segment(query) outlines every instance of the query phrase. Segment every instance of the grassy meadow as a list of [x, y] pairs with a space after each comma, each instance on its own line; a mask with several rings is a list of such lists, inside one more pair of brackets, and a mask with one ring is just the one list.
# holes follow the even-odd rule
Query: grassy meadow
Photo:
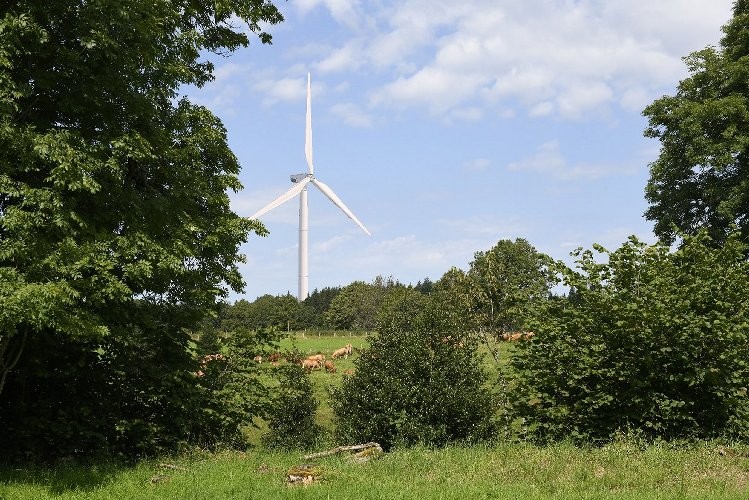
[[[468, 447], [451, 447], [436, 450], [421, 448], [397, 450], [365, 463], [354, 463], [341, 454], [306, 461], [302, 452], [270, 452], [259, 446], [247, 452], [208, 453], [197, 450], [180, 456], [145, 460], [135, 465], [112, 463], [82, 464], [64, 463], [54, 467], [0, 468], [0, 499], [88, 499], [187, 498], [191, 499], [272, 498], [400, 499], [423, 498], [461, 499], [490, 498], [749, 498], [749, 448], [709, 442], [680, 447], [661, 445], [643, 447], [626, 441], [598, 448], [580, 448], [566, 443], [542, 447], [524, 443], [505, 443]], [[329, 358], [332, 352], [349, 342], [358, 349], [367, 347], [367, 335], [325, 335], [309, 332], [290, 335], [282, 344], [282, 349], [294, 348], [305, 354], [323, 353]], [[328, 388], [341, 382], [345, 370], [354, 369], [354, 358], [335, 360], [337, 373], [315, 371], [311, 374], [320, 407], [317, 422], [329, 429], [332, 424]], [[306, 463], [315, 463], [320, 473], [318, 481], [306, 486], [288, 486], [284, 481], [289, 468]], [[511, 355], [511, 345], [491, 346], [503, 364]], [[251, 434], [252, 442], [259, 442], [263, 425]], [[492, 356], [487, 356], [487, 368], [496, 369]]]

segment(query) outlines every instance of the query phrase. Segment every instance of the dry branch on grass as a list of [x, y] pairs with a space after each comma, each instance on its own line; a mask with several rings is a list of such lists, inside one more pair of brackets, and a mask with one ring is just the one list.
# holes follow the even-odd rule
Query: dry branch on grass
[[368, 442], [370, 443], [347, 446], [341, 446], [325, 451], [304, 456], [304, 460], [308, 460], [332, 455], [346, 451], [357, 451], [362, 452], [371, 449], [378, 450], [381, 454], [383, 451], [380, 445], [375, 442]]

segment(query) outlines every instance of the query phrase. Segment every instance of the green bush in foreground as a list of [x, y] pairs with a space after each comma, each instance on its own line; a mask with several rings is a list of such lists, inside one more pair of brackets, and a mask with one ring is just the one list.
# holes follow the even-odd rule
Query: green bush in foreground
[[533, 327], [537, 333], [532, 342], [522, 344], [512, 363], [517, 372], [512, 398], [518, 415], [525, 418], [533, 435], [541, 439], [609, 440], [619, 432], [632, 432], [648, 439], [687, 439], [720, 436], [749, 439], [749, 299], [749, 262], [745, 259], [746, 249], [735, 234], [717, 250], [706, 235], [694, 237], [685, 237], [682, 246], [675, 253], [661, 245], [648, 246], [633, 237], [614, 253], [594, 247], [609, 258], [607, 263], [596, 263], [592, 251], [578, 252], [577, 272], [558, 263], [563, 282], [573, 290], [568, 299], [553, 300], [543, 305]]
[[274, 329], [252, 330], [238, 328], [231, 332], [203, 331], [197, 344], [200, 364], [197, 379], [202, 398], [200, 405], [193, 408], [193, 416], [191, 441], [207, 448], [227, 447], [243, 448], [248, 445], [244, 430], [253, 424], [253, 417], [265, 417], [270, 405], [271, 393], [266, 380], [266, 366], [257, 363], [253, 358], [258, 355], [263, 356], [277, 348], [279, 335]]
[[491, 416], [493, 409], [492, 397], [484, 386], [486, 379], [476, 352], [476, 341], [443, 317], [439, 294], [427, 297], [414, 290], [405, 288], [390, 292], [379, 316], [378, 334], [372, 337], [370, 347], [356, 361], [356, 371], [352, 376], [345, 378], [341, 387], [333, 391], [331, 403], [335, 416], [339, 441], [346, 443], [376, 441], [387, 449], [393, 446], [420, 444], [441, 446], [450, 442], [480, 440], [492, 434]]
[[268, 422], [269, 432], [263, 436], [263, 443], [269, 448], [292, 449], [311, 449], [321, 438], [323, 429], [315, 423], [315, 416], [317, 409], [317, 402], [313, 393], [313, 386], [309, 376], [299, 364], [292, 363], [279, 366], [276, 370], [280, 381], [279, 385], [269, 407], [268, 416]]

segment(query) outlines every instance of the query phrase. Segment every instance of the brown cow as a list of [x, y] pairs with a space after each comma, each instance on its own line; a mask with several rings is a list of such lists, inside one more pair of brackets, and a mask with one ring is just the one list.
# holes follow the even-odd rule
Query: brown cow
[[325, 361], [324, 364], [325, 371], [331, 373], [336, 373], [336, 368], [334, 364], [330, 361]]
[[524, 335], [522, 332], [516, 332], [514, 333], [505, 333], [500, 336], [501, 340], [506, 341], [517, 341], [522, 339]]
[[267, 361], [271, 362], [272, 363], [277, 363], [280, 359], [281, 356], [280, 353], [276, 352], [274, 353], [273, 353], [268, 356]]
[[321, 369], [321, 365], [319, 361], [315, 359], [311, 359], [307, 358], [307, 359], [302, 360], [301, 365], [302, 366], [304, 370], [310, 372], [315, 369]]
[[349, 358], [347, 357], [352, 354], [353, 348], [351, 344], [347, 344], [343, 347], [334, 351], [332, 355], [331, 356], [332, 359], [335, 359], [339, 357], [344, 357], [344, 360], [345, 359]]

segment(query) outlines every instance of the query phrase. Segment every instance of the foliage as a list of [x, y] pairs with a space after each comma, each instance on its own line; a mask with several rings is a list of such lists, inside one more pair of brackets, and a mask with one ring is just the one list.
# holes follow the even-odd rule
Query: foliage
[[356, 369], [353, 375], [344, 379], [342, 386], [334, 391], [331, 399], [339, 440], [346, 443], [376, 441], [386, 448], [398, 445], [423, 444], [441, 446], [450, 442], [480, 440], [491, 434], [492, 397], [484, 386], [487, 379], [476, 351], [476, 340], [464, 331], [460, 322], [454, 322], [442, 313], [441, 302], [412, 289], [403, 287], [392, 290], [385, 302], [377, 327], [378, 333], [371, 338], [370, 345], [355, 362]]
[[331, 327], [341, 330], [361, 330], [370, 331], [375, 328], [377, 316], [383, 300], [390, 289], [404, 286], [390, 279], [386, 280], [378, 276], [371, 284], [360, 281], [356, 281], [346, 286], [333, 298], [328, 309], [325, 314], [326, 322]]
[[471, 310], [473, 319], [479, 328], [495, 332], [509, 332], [523, 329], [529, 308], [533, 305], [549, 297], [552, 281], [546, 267], [550, 260], [546, 255], [538, 253], [524, 238], [513, 241], [501, 240], [489, 251], [476, 253], [468, 271], [462, 292], [468, 295], [466, 299]]
[[138, 324], [126, 323], [110, 327], [113, 332], [102, 339], [86, 337], [64, 337], [53, 331], [38, 332], [27, 339], [27, 354], [21, 358], [15, 372], [11, 375], [0, 405], [0, 445], [7, 460], [44, 460], [83, 455], [116, 454], [131, 456], [160, 453], [177, 447], [187, 441], [204, 400], [194, 381], [195, 362], [188, 348], [188, 339], [180, 330], [169, 329], [169, 315], [180, 315], [179, 307], [169, 311], [140, 302]]
[[749, 28], [749, 8], [743, 0], [734, 5], [734, 17], [723, 29], [724, 33], [719, 49], [709, 47], [691, 54], [685, 60], [691, 75], [680, 82], [676, 95], [661, 97], [648, 106], [643, 113], [650, 121], [644, 135], [661, 140], [661, 154], [650, 166], [650, 178], [646, 188], [646, 197], [650, 205], [644, 216], [655, 222], [655, 233], [666, 243], [672, 243], [679, 233], [693, 234], [705, 228], [716, 243], [723, 242], [732, 230], [732, 225], [737, 224], [745, 241], [749, 240], [749, 76], [749, 45], [746, 40], [746, 33]]
[[303, 302], [304, 306], [311, 308], [314, 312], [312, 319], [312, 324], [308, 325], [310, 327], [325, 327], [325, 313], [329, 308], [332, 301], [341, 291], [342, 287], [326, 287], [321, 290], [315, 289]]
[[[79, 427], [107, 448], [125, 452], [166, 447], [184, 440], [193, 409], [188, 395], [182, 403], [177, 396], [194, 390], [187, 331], [231, 289], [241, 291], [238, 248], [251, 232], [266, 233], [259, 223], [243, 219], [231, 211], [227, 191], [240, 189], [237, 159], [228, 148], [225, 127], [206, 109], [176, 97], [182, 84], [201, 85], [212, 79], [213, 65], [201, 58], [206, 53], [226, 53], [248, 44], [250, 32], [269, 42], [270, 36], [263, 27], [280, 22], [282, 16], [268, 0], [233, 0], [218, 2], [149, 0], [84, 2], [79, 0], [12, 0], [0, 6], [0, 304], [0, 410], [6, 428], [23, 429], [38, 409], [43, 415], [62, 414], [60, 421], [73, 430], [67, 438], [63, 426], [48, 435], [47, 447], [63, 453], [62, 443], [72, 443]], [[27, 387], [39, 382], [81, 397], [91, 386], [105, 401], [90, 400], [100, 412], [95, 419], [78, 411], [77, 399], [43, 391], [49, 397], [34, 404]], [[56, 364], [58, 352], [73, 363], [56, 372], [45, 369]], [[149, 351], [136, 355], [136, 341]], [[43, 431], [41, 424], [29, 427], [30, 433]], [[247, 26], [234, 27], [242, 19]]]
[[269, 431], [263, 438], [263, 442], [270, 448], [293, 449], [310, 449], [320, 440], [323, 432], [322, 428], [315, 423], [315, 416], [317, 408], [317, 402], [313, 393], [313, 386], [309, 376], [298, 362], [279, 366], [275, 368], [280, 382], [269, 407], [268, 418]]
[[228, 446], [238, 448], [247, 447], [244, 429], [254, 425], [253, 417], [265, 417], [269, 410], [272, 397], [264, 367], [253, 359], [257, 356], [266, 357], [277, 350], [279, 335], [273, 330], [251, 330], [238, 328], [233, 331], [217, 333], [213, 331], [203, 333], [197, 343], [198, 370], [195, 374], [202, 397], [201, 405], [194, 408], [195, 416], [191, 432], [192, 440], [204, 447]]
[[433, 291], [434, 287], [434, 282], [431, 281], [429, 277], [425, 277], [423, 281], [422, 280], [418, 281], [414, 288], [416, 290], [422, 293], [427, 295]]
[[633, 237], [614, 253], [595, 246], [609, 262], [597, 263], [591, 250], [576, 252], [578, 270], [571, 270], [560, 262], [555, 265], [565, 284], [575, 289], [574, 300], [560, 298], [546, 302], [532, 325], [536, 335], [531, 342], [521, 343], [512, 363], [518, 374], [512, 396], [519, 416], [525, 418], [533, 434], [540, 439], [610, 440], [619, 433], [635, 432], [647, 439], [699, 438], [725, 435], [742, 439], [749, 439], [749, 401], [746, 393], [749, 382], [749, 302], [745, 293], [749, 286], [749, 264], [744, 257], [746, 249], [738, 234], [730, 235], [725, 245], [713, 250], [714, 243], [703, 232], [696, 237], [684, 236], [683, 246], [673, 253], [663, 245], [647, 246]]
[[261, 329], [274, 328], [285, 331], [289, 329], [296, 330], [303, 329], [312, 324], [314, 313], [311, 308], [301, 303], [293, 296], [289, 294], [277, 296], [267, 294], [257, 298], [254, 302], [249, 302], [243, 299], [224, 309], [219, 317], [219, 328], [228, 331], [236, 329]]

